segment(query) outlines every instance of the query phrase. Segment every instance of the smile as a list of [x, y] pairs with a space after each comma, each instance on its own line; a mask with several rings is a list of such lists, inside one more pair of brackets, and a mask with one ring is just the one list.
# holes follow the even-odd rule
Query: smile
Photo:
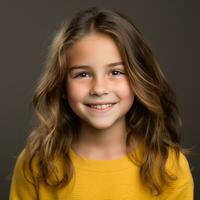
[[99, 112], [103, 112], [111, 110], [116, 103], [112, 103], [114, 104], [95, 104], [97, 105], [91, 104], [86, 104], [87, 107], [92, 111]]

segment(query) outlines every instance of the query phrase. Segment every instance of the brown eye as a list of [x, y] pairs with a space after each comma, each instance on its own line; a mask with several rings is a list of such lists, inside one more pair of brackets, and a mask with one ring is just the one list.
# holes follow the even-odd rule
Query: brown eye
[[83, 72], [79, 73], [79, 74], [75, 76], [75, 78], [79, 77], [83, 78], [87, 76], [85, 75], [89, 74], [86, 72]]
[[126, 74], [120, 71], [114, 70], [113, 70], [112, 73], [114, 75], [119, 75]]

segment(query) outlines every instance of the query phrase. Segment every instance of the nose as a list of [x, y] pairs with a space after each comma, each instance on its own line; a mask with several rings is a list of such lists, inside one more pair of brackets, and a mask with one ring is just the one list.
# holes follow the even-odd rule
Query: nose
[[93, 95], [100, 96], [104, 94], [108, 94], [109, 92], [109, 86], [107, 81], [103, 78], [99, 78], [101, 77], [94, 79], [94, 82], [93, 80], [92, 85], [90, 89], [90, 95]]

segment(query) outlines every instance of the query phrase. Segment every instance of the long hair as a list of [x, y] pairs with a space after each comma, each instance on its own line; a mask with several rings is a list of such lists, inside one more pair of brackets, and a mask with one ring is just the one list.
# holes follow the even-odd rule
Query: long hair
[[[169, 155], [169, 148], [175, 150], [175, 154], [178, 162], [180, 151], [184, 151], [180, 145], [181, 120], [176, 103], [176, 96], [166, 79], [152, 51], [140, 32], [136, 27], [131, 20], [117, 11], [106, 10], [94, 7], [78, 12], [70, 21], [66, 21], [57, 32], [50, 47], [45, 69], [36, 88], [33, 98], [33, 104], [36, 116], [38, 120], [36, 126], [27, 139], [26, 150], [29, 168], [38, 182], [42, 181], [49, 185], [48, 178], [51, 174], [56, 174], [56, 168], [54, 161], [57, 157], [61, 158], [64, 165], [62, 175], [52, 185], [56, 187], [61, 187], [69, 183], [74, 173], [74, 167], [69, 155], [69, 150], [73, 137], [77, 137], [79, 119], [69, 106], [66, 94], [66, 80], [68, 57], [68, 51], [78, 40], [91, 33], [101, 33], [106, 34], [111, 37], [118, 47], [125, 65], [126, 73], [132, 89], [135, 95], [134, 103], [126, 115], [126, 122], [128, 133], [126, 142], [127, 146], [127, 153], [132, 161], [140, 166], [140, 176], [145, 186], [158, 195], [162, 193], [162, 186], [168, 184], [176, 178], [167, 173], [166, 167], [166, 162]], [[143, 153], [140, 159], [137, 158], [132, 148], [133, 144], [135, 146], [142, 144]], [[38, 159], [36, 165], [38, 168], [38, 173], [34, 173], [33, 162], [36, 155]], [[159, 165], [154, 165], [156, 160]], [[160, 181], [157, 181], [156, 176], [158, 176]]]

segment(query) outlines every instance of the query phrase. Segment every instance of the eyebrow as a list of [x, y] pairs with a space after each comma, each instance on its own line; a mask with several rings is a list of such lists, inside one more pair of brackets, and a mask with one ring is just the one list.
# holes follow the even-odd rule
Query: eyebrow
[[[84, 69], [91, 68], [91, 66], [87, 65], [74, 65], [69, 67], [69, 72], [70, 72], [76, 69]], [[122, 61], [119, 62], [111, 63], [106, 66], [110, 68], [120, 65], [123, 65], [125, 63]]]

